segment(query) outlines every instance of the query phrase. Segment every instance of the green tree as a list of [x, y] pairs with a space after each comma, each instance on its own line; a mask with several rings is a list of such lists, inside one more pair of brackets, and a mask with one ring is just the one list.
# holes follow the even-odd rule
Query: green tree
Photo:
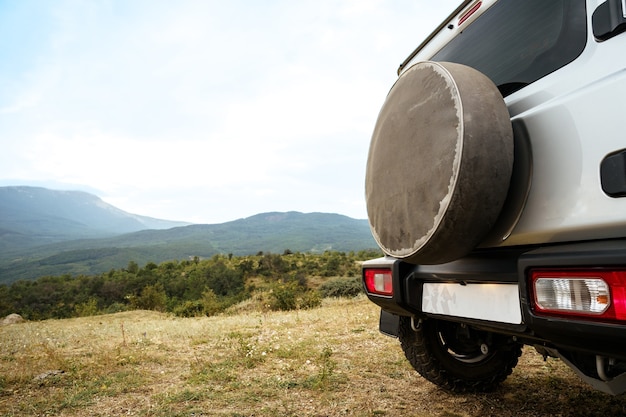
[[126, 266], [126, 271], [133, 274], [137, 274], [138, 270], [139, 272], [139, 267], [137, 263], [134, 261], [129, 261], [127, 267]]
[[79, 304], [75, 306], [75, 312], [78, 317], [84, 317], [96, 315], [98, 314], [98, 304], [96, 298], [90, 298], [89, 300], [83, 303]]
[[223, 310], [223, 306], [216, 294], [210, 289], [206, 289], [203, 294], [201, 301], [203, 307], [203, 311], [207, 316], [212, 316], [217, 314]]
[[167, 304], [167, 295], [161, 283], [156, 283], [158, 284], [146, 286], [141, 292], [140, 296], [131, 298], [135, 308], [140, 309], [160, 311], [165, 311]]

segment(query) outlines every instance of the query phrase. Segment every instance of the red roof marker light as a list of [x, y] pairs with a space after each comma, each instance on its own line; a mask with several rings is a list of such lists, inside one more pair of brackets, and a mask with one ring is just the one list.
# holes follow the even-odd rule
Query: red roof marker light
[[459, 26], [463, 24], [466, 21], [478, 10], [479, 10], [482, 5], [482, 1], [478, 1], [468, 10], [462, 15], [460, 17], [457, 25]]

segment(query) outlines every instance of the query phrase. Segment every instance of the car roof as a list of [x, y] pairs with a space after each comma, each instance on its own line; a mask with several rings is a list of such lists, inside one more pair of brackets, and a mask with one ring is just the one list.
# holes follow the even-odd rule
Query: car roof
[[398, 75], [419, 55], [424, 58], [418, 60], [427, 60], [460, 33], [473, 21], [488, 9], [495, 4], [498, 0], [465, 0], [401, 63], [397, 71]]

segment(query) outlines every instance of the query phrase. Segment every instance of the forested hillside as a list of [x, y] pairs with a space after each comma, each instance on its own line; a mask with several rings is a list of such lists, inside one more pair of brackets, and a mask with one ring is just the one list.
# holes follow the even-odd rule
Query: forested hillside
[[286, 250], [294, 252], [321, 253], [328, 250], [345, 252], [372, 249], [378, 247], [371, 235], [367, 220], [359, 220], [336, 214], [287, 212], [283, 213], [265, 213], [221, 224], [205, 225], [193, 225], [162, 230], [148, 230], [102, 239], [82, 239], [17, 250], [0, 251], [0, 283], [8, 283], [21, 279], [35, 279], [42, 276], [69, 275], [93, 275], [124, 267], [131, 260], [139, 264], [158, 263], [170, 260], [206, 259], [218, 254], [253, 255], [259, 252], [281, 253]]
[[30, 320], [61, 318], [117, 312], [133, 309], [145, 309], [170, 312], [182, 316], [213, 315], [246, 300], [260, 308], [279, 310], [314, 307], [326, 296], [353, 296], [361, 292], [360, 273], [360, 261], [380, 256], [377, 251], [345, 252], [325, 252], [321, 254], [308, 254], [286, 251], [282, 254], [261, 253], [249, 256], [216, 255], [204, 261], [198, 258], [180, 261], [170, 261], [158, 264], [151, 262], [141, 267], [133, 260], [124, 268], [96, 275], [82, 275], [74, 277], [68, 274], [57, 276], [46, 276], [33, 281], [19, 281], [9, 285], [0, 285], [0, 317], [16, 313]]

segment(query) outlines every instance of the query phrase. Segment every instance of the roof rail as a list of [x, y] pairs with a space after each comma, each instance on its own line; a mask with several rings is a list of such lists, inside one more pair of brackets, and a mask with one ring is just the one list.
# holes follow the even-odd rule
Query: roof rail
[[398, 76], [405, 67], [418, 53], [423, 47], [427, 44], [447, 25], [449, 21], [457, 15], [465, 8], [474, 0], [464, 0], [460, 6], [449, 16], [417, 47], [400, 65], [397, 71]]

